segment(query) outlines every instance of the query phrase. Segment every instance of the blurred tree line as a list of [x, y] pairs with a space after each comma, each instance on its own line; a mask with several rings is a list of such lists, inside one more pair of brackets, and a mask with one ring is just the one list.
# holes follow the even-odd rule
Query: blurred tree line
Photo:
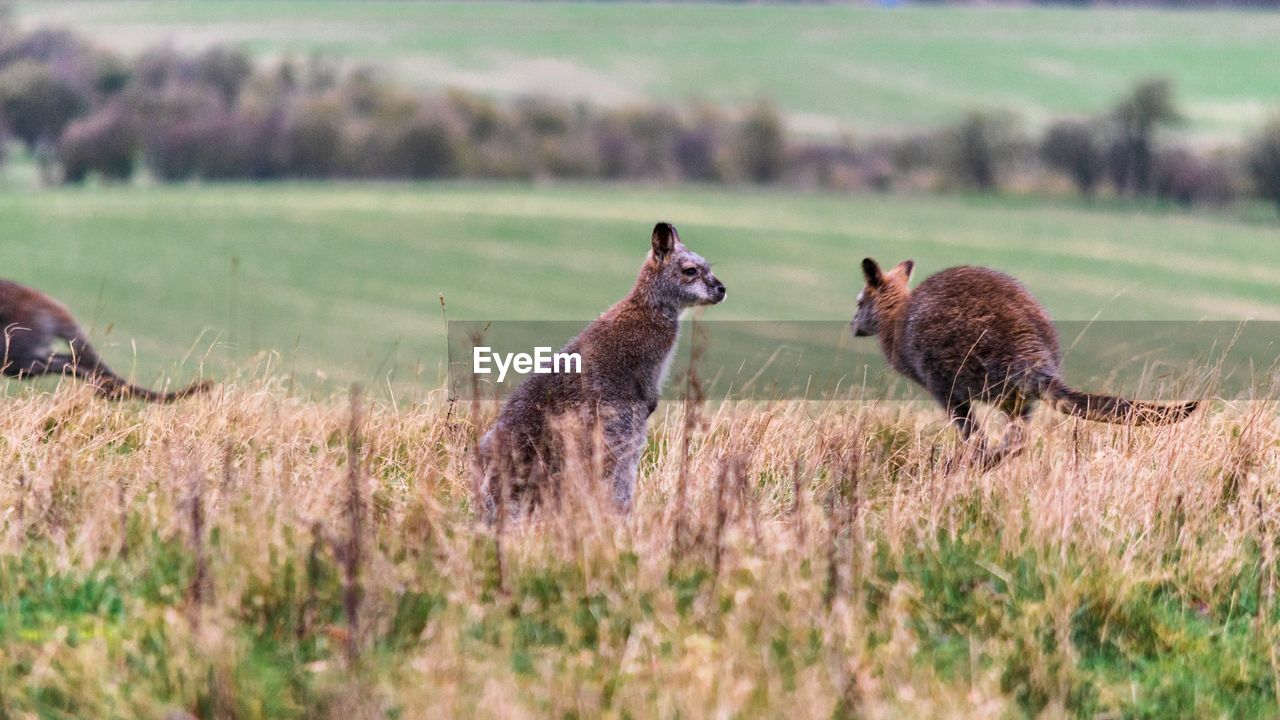
[[160, 47], [130, 60], [95, 47], [66, 31], [0, 32], [0, 149], [8, 136], [28, 149], [45, 182], [126, 181], [142, 170], [161, 181], [362, 178], [395, 179], [476, 178], [506, 180], [548, 178], [768, 184], [853, 190], [916, 191], [966, 187], [991, 193], [1009, 187], [1051, 189], [1057, 177], [1088, 198], [1105, 191], [1117, 196], [1158, 198], [1189, 205], [1223, 203], [1248, 193], [1280, 203], [1280, 118], [1239, 148], [1206, 151], [1173, 144], [1163, 131], [1181, 119], [1169, 83], [1159, 80], [1142, 81], [1103, 114], [1055, 121], [1036, 139], [1025, 133], [1016, 118], [1002, 112], [974, 111], [949, 128], [856, 138], [812, 139], [788, 133], [780, 114], [766, 101], [733, 112], [708, 106], [681, 108], [658, 106], [608, 109], [535, 97], [504, 103], [463, 92], [424, 94], [384, 80], [369, 68], [346, 71], [319, 58], [260, 66], [239, 50], [215, 47], [191, 56]]
[[1177, 125], [1181, 120], [1169, 82], [1153, 78], [1139, 83], [1107, 112], [1091, 117], [1058, 119], [1048, 125], [1037, 142], [1022, 135], [1014, 118], [998, 113], [971, 112], [951, 133], [951, 176], [961, 183], [981, 190], [994, 190], [1019, 167], [1038, 162], [1043, 168], [1070, 180], [1082, 197], [1092, 198], [1106, 185], [1115, 197], [1156, 198], [1186, 205], [1227, 203], [1251, 189], [1243, 158], [1257, 154], [1256, 143], [1242, 152], [1220, 148], [1199, 152], [1160, 139], [1159, 130]]
[[26, 35], [0, 38], [0, 120], [6, 133], [25, 145], [41, 165], [48, 181], [80, 182], [92, 174], [110, 180], [127, 180], [141, 167], [163, 181], [304, 178], [582, 178], [773, 182], [785, 173], [786, 151], [781, 118], [767, 102], [733, 115], [707, 106], [684, 112], [664, 107], [607, 110], [535, 98], [504, 104], [455, 91], [429, 97], [383, 81], [370, 69], [343, 72], [324, 60], [287, 61], [269, 69], [258, 68], [241, 52], [218, 47], [190, 57], [167, 49], [151, 50], [131, 62], [88, 45], [72, 33], [42, 30]]

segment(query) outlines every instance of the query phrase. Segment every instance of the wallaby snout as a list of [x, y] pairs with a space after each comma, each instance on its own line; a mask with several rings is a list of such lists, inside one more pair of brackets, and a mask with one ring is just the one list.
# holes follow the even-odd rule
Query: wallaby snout
[[716, 278], [712, 277], [709, 286], [712, 292], [712, 298], [709, 303], [712, 305], [718, 304], [726, 298], [727, 294], [727, 290], [724, 284]]

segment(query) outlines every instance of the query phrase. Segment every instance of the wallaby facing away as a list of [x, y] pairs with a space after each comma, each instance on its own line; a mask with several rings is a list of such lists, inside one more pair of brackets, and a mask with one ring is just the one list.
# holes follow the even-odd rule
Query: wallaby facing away
[[493, 521], [500, 478], [507, 489], [506, 500], [516, 511], [538, 505], [541, 495], [556, 483], [565, 450], [560, 432], [577, 430], [577, 448], [583, 452], [592, 449], [596, 431], [602, 438], [601, 468], [619, 510], [629, 510], [639, 461], [645, 443], [648, 418], [655, 408], [676, 346], [680, 314], [688, 307], [719, 304], [726, 296], [726, 288], [712, 273], [708, 262], [684, 246], [672, 224], [658, 223], [653, 231], [651, 249], [631, 292], [565, 345], [561, 352], [581, 354], [581, 373], [537, 374], [529, 376], [506, 401], [494, 426], [484, 436], [479, 447], [479, 489], [483, 515]]
[[[170, 402], [206, 391], [211, 385], [207, 382], [198, 382], [176, 392], [158, 392], [133, 385], [110, 369], [97, 354], [67, 309], [44, 293], [11, 282], [0, 280], [0, 357], [0, 368], [7, 377], [30, 378], [46, 375], [70, 375], [93, 384], [101, 396], [114, 400], [138, 399], [153, 402]], [[66, 341], [70, 352], [55, 352], [55, 341]]]
[[[1038, 301], [1014, 278], [987, 268], [965, 266], [946, 269], [928, 278], [912, 292], [909, 283], [914, 263], [908, 259], [886, 273], [869, 257], [861, 263], [867, 285], [858, 297], [853, 327], [854, 336], [875, 336], [892, 368], [924, 387], [949, 413], [965, 441], [970, 443], [983, 467], [991, 467], [1023, 449], [1026, 424], [1039, 398], [1062, 412], [1093, 421], [1147, 425], [1171, 424], [1187, 417], [1198, 407], [1196, 402], [1168, 405], [1139, 402], [1111, 396], [1086, 394], [1068, 387], [1061, 379], [1061, 354], [1056, 329]], [[989, 451], [974, 419], [972, 402], [992, 402], [1013, 421], [1000, 445]]]

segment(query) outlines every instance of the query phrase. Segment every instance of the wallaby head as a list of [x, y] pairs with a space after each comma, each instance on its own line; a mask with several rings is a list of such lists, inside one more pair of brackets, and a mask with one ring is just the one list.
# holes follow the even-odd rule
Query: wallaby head
[[909, 282], [915, 263], [911, 260], [903, 261], [888, 272], [883, 272], [877, 263], [871, 258], [866, 258], [861, 262], [866, 285], [857, 298], [857, 308], [852, 323], [854, 336], [873, 336], [879, 334], [883, 322], [904, 308], [910, 296]]
[[654, 227], [651, 250], [642, 271], [639, 284], [654, 303], [677, 311], [696, 306], [715, 305], [724, 300], [727, 292], [723, 283], [712, 273], [710, 264], [701, 256], [685, 247], [673, 225], [661, 221]]

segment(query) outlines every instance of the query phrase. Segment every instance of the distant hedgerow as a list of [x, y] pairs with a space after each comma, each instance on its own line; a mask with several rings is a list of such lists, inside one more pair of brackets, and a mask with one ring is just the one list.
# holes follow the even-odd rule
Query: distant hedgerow
[[1258, 196], [1274, 204], [1280, 211], [1280, 118], [1277, 118], [1264, 127], [1249, 143], [1246, 152], [1246, 164]]
[[428, 94], [391, 82], [371, 68], [346, 69], [321, 57], [262, 65], [239, 49], [217, 46], [192, 55], [162, 46], [128, 59], [96, 47], [71, 31], [42, 30], [0, 35], [0, 162], [8, 136], [25, 143], [45, 182], [81, 182], [90, 177], [124, 182], [140, 167], [159, 181], [311, 179], [555, 179], [768, 184], [839, 190], [913, 191], [964, 188], [996, 193], [1007, 185], [1058, 193], [1065, 178], [1086, 198], [1103, 193], [1195, 205], [1227, 203], [1252, 186], [1257, 196], [1280, 204], [1272, 126], [1257, 135], [1244, 153], [1171, 144], [1159, 131], [1182, 118], [1170, 82], [1160, 78], [1141, 81], [1098, 116], [1049, 121], [1037, 140], [1024, 135], [1019, 117], [1000, 110], [972, 111], [950, 127], [864, 135], [812, 136], [788, 126], [788, 118], [767, 100], [739, 109], [656, 105], [610, 108], [543, 97], [501, 102], [459, 90]]

